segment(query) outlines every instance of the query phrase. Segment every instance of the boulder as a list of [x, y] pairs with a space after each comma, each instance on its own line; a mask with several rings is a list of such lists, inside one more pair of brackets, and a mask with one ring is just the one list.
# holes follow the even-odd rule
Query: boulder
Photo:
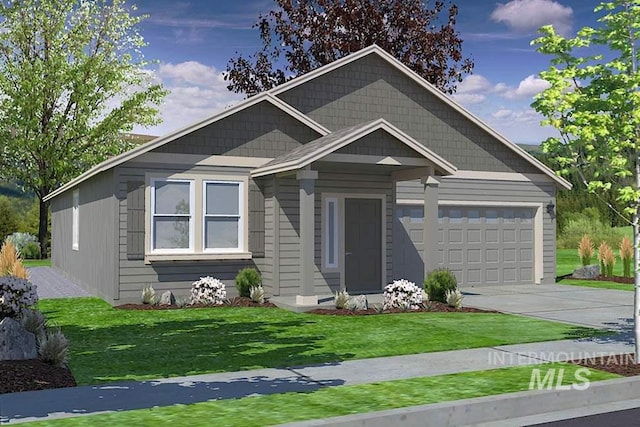
[[600, 275], [599, 265], [596, 264], [592, 265], [588, 265], [574, 270], [573, 275], [572, 273], [573, 278], [582, 279], [594, 279]]
[[368, 301], [365, 295], [360, 295], [356, 296], [350, 297], [348, 303], [347, 302], [346, 306], [348, 309], [357, 311], [360, 310], [367, 310], [368, 308]]
[[0, 360], [18, 360], [33, 359], [37, 358], [37, 351], [35, 335], [24, 328], [21, 323], [12, 318], [6, 317], [0, 321]]
[[162, 294], [159, 301], [160, 306], [161, 305], [175, 305], [176, 301], [175, 297], [171, 291], [167, 291], [163, 293]]

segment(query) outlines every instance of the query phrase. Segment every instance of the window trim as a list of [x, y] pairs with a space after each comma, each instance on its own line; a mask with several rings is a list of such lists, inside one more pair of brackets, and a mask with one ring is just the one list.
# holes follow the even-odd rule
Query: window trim
[[[150, 182], [150, 197], [149, 214], [150, 218], [149, 227], [149, 252], [154, 254], [195, 253], [195, 223], [194, 219], [195, 211], [195, 183], [193, 179], [188, 179], [167, 177], [167, 178], [157, 177], [159, 178], [152, 178]], [[155, 190], [157, 182], [168, 182], [189, 183], [189, 212], [188, 216], [189, 220], [189, 248], [170, 248], [156, 249], [154, 246], [154, 220], [158, 217], [185, 217], [188, 215], [182, 214], [155, 214]]]
[[[202, 253], [221, 254], [242, 252], [246, 252], [245, 241], [245, 223], [248, 224], [248, 217], [245, 213], [245, 198], [244, 196], [246, 192], [244, 180], [231, 179], [202, 179], [202, 206], [201, 213], [202, 219], [201, 224], [202, 230]], [[207, 218], [212, 217], [233, 218], [235, 215], [221, 215], [207, 214], [206, 210], [207, 204], [207, 184], [218, 184], [237, 184], [239, 193], [238, 198], [238, 246], [235, 248], [207, 248], [206, 243], [206, 222]]]
[[[338, 247], [339, 249], [338, 240], [339, 242], [338, 206], [339, 206], [337, 197], [326, 197], [323, 209], [324, 223], [324, 267], [327, 269], [339, 269], [339, 254]], [[333, 215], [330, 215], [329, 207], [333, 203]], [[330, 257], [331, 249], [333, 249], [333, 254], [334, 258], [332, 263]], [[333, 230], [330, 229], [330, 219], [333, 219]], [[331, 246], [331, 241], [333, 238], [333, 243]]]
[[79, 189], [77, 188], [72, 191], [72, 250], [79, 251]]

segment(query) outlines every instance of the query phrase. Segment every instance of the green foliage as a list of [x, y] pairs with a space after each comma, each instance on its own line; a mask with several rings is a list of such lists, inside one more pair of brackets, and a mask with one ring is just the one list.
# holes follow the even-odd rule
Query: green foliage
[[426, 278], [424, 284], [425, 291], [428, 295], [430, 301], [438, 301], [443, 303], [447, 303], [447, 292], [455, 291], [457, 288], [457, 281], [453, 273], [447, 269], [438, 269], [429, 273]]
[[[36, 236], [29, 233], [19, 232], [15, 232], [8, 236], [6, 240], [10, 241], [14, 246], [18, 252], [22, 259], [38, 259], [40, 256], [40, 249]], [[29, 248], [26, 248], [29, 244], [33, 245]], [[35, 244], [35, 252], [33, 247]]]
[[0, 196], [0, 242], [3, 242], [7, 236], [19, 230], [19, 220], [18, 216], [13, 207], [10, 199], [5, 196]]
[[41, 252], [39, 243], [35, 242], [28, 242], [22, 249], [20, 253], [23, 259], [41, 259]]
[[578, 248], [582, 237], [586, 234], [590, 237], [594, 245], [598, 246], [604, 241], [613, 247], [617, 247], [625, 233], [623, 229], [617, 228], [613, 228], [608, 225], [601, 222], [596, 210], [587, 208], [581, 213], [570, 214], [570, 218], [561, 232], [557, 240], [557, 247], [563, 249], [573, 249]]
[[240, 295], [246, 297], [250, 297], [251, 287], [255, 287], [261, 284], [262, 280], [260, 273], [256, 269], [252, 267], [247, 267], [240, 270], [235, 279], [237, 289]]

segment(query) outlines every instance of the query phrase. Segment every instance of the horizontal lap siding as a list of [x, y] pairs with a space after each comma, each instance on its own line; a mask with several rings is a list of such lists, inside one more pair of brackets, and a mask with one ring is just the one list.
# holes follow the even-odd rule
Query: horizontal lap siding
[[[556, 188], [552, 182], [538, 182], [461, 179], [442, 177], [439, 189], [439, 201], [459, 201], [525, 203], [539, 203], [543, 205], [543, 260], [544, 264], [543, 283], [555, 283], [556, 268], [556, 222], [549, 214], [544, 207], [550, 202], [555, 203]], [[424, 200], [423, 186], [418, 181], [407, 181], [397, 183], [397, 196], [399, 200]]]
[[265, 210], [264, 217], [265, 226], [264, 231], [264, 261], [262, 269], [262, 275], [265, 292], [269, 295], [274, 295], [274, 247], [274, 226], [273, 228], [274, 218], [273, 208], [274, 204], [273, 195], [274, 190], [273, 179], [270, 177], [264, 180], [264, 206]]

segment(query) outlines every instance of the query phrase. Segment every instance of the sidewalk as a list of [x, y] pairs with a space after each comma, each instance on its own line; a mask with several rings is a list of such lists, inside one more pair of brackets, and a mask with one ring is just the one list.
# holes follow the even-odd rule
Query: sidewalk
[[140, 409], [177, 404], [189, 404], [216, 399], [225, 399], [290, 392], [309, 392], [325, 387], [360, 384], [489, 369], [579, 358], [633, 352], [633, 346], [624, 335], [596, 338], [544, 342], [380, 358], [358, 360], [282, 369], [265, 369], [154, 380], [125, 382], [102, 385], [6, 394], [0, 395], [0, 423], [15, 423], [95, 414], [105, 412]]

